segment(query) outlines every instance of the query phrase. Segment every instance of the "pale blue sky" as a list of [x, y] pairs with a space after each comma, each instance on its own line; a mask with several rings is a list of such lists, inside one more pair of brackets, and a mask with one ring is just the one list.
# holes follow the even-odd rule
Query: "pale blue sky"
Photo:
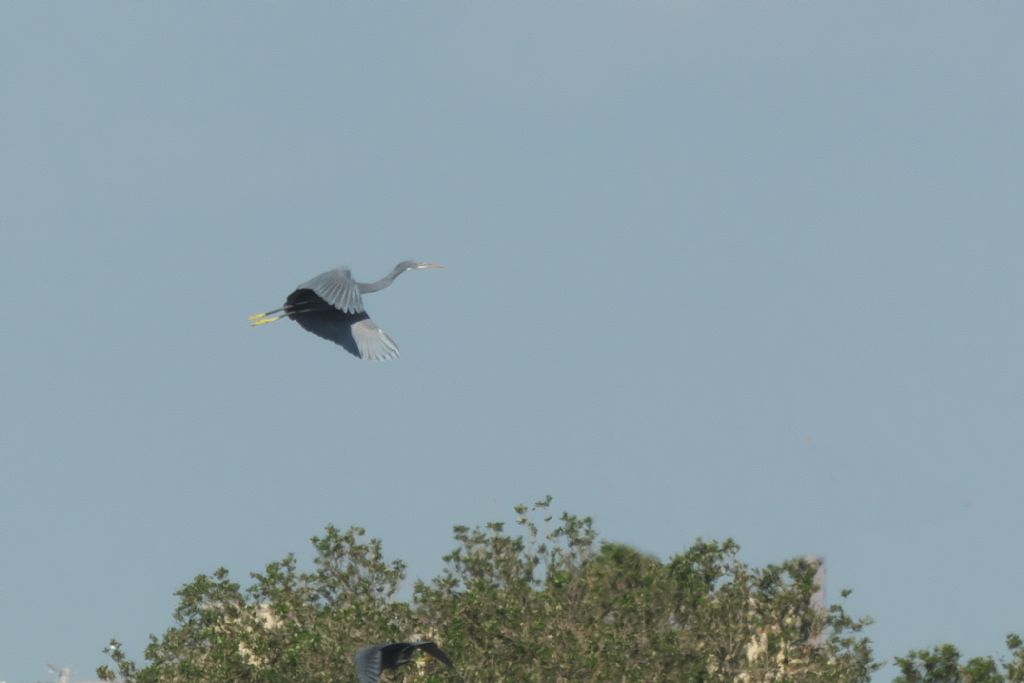
[[[1024, 246], [1024, 95], [1021, 84], [1023, 5], [1011, 2], [0, 2], [0, 386], [0, 680], [24, 683], [46, 678], [46, 661], [75, 668], [74, 681], [89, 680], [111, 635], [139, 658], [147, 635], [167, 628], [178, 586], [223, 564], [239, 578], [292, 550], [308, 558], [308, 539], [328, 523], [364, 525], [419, 577], [433, 576], [453, 543], [450, 526], [510, 518], [511, 506], [552, 493], [558, 508], [593, 516], [602, 535], [668, 558], [696, 539], [734, 537], [755, 565], [813, 552], [828, 559], [830, 597], [853, 587], [849, 610], [878, 620], [869, 632], [881, 658], [951, 640], [971, 655], [996, 654], [1009, 630], [1023, 631], [1021, 515], [1024, 355], [1020, 261]], [[371, 314], [403, 348], [398, 363], [364, 364], [290, 323], [250, 330], [246, 315], [277, 306], [294, 286], [326, 268], [347, 263], [361, 279], [375, 279], [404, 257], [444, 262], [448, 270], [410, 273], [367, 301]]]

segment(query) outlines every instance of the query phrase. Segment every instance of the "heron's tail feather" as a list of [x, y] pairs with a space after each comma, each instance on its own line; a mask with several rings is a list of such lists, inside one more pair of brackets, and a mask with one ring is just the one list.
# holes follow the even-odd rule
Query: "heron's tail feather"
[[257, 326], [271, 323], [283, 317], [281, 308], [270, 312], [249, 315], [248, 319], [251, 326]]

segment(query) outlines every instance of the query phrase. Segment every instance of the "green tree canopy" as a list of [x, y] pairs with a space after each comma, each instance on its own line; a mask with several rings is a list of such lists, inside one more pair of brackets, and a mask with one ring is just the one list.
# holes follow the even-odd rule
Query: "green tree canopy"
[[991, 657], [976, 657], [965, 662], [961, 662], [961, 654], [957, 648], [948, 644], [937, 646], [930, 650], [913, 650], [904, 657], [896, 657], [896, 663], [900, 670], [900, 674], [893, 683], [1024, 683], [1024, 642], [1018, 635], [1012, 634], [1007, 637], [1006, 644], [1011, 656], [1011, 660], [998, 662]]
[[[293, 555], [271, 563], [244, 588], [222, 567], [181, 587], [173, 625], [160, 637], [150, 636], [143, 666], [134, 662], [119, 648], [112, 649], [112, 665], [98, 668], [101, 679], [129, 683], [354, 682], [353, 653], [363, 645], [418, 636], [435, 639], [454, 660], [463, 680], [506, 682], [632, 681], [781, 682], [862, 683], [879, 667], [863, 630], [870, 620], [848, 616], [840, 604], [816, 605], [815, 563], [800, 558], [756, 569], [739, 560], [736, 543], [699, 541], [666, 562], [625, 545], [600, 541], [590, 518], [550, 512], [550, 497], [530, 507], [517, 506], [514, 532], [497, 522], [474, 528], [456, 526], [456, 547], [444, 557], [447, 565], [437, 578], [415, 582], [411, 601], [396, 599], [406, 571], [403, 562], [385, 560], [379, 539], [365, 540], [364, 529], [327, 527], [323, 536], [313, 538], [313, 569], [301, 572]], [[972, 682], [1020, 681], [1020, 642], [1005, 679], [994, 669], [988, 678], [915, 678], [917, 669], [949, 664], [949, 652], [915, 653], [900, 662], [905, 682], [959, 681]], [[427, 657], [416, 664], [387, 674], [391, 681], [445, 681], [458, 679]], [[974, 659], [959, 671], [982, 671]]]

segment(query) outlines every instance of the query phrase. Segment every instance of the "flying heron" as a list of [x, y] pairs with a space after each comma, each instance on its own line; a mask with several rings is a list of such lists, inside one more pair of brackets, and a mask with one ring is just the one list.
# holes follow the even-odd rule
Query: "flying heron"
[[348, 267], [340, 267], [323, 273], [300, 285], [290, 294], [281, 308], [249, 316], [250, 325], [257, 326], [273, 322], [283, 317], [291, 318], [309, 332], [340, 345], [355, 356], [368, 360], [382, 360], [398, 358], [400, 352], [394, 340], [374, 323], [365, 311], [361, 294], [376, 292], [387, 287], [405, 271], [445, 267], [439, 264], [406, 260], [399, 263], [386, 276], [375, 282], [369, 283], [355, 282]]
[[410, 662], [416, 649], [422, 650], [442, 662], [450, 669], [454, 671], [454, 666], [450, 660], [437, 645], [433, 640], [418, 640], [418, 641], [389, 643], [372, 645], [358, 650], [354, 659], [357, 676], [360, 683], [378, 683], [380, 675], [383, 670], [391, 670]]

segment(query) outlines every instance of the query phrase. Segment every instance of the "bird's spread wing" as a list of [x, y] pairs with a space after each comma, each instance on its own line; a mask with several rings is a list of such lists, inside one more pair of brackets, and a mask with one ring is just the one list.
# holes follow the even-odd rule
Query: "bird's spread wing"
[[437, 645], [434, 641], [423, 641], [417, 644], [417, 647], [440, 661], [453, 670], [454, 666], [450, 660]]
[[398, 358], [399, 350], [393, 339], [376, 325], [371, 319], [366, 318], [351, 325], [351, 333], [357, 347], [359, 357], [368, 360], [385, 360]]
[[359, 649], [355, 656], [355, 667], [359, 683], [377, 683], [381, 673], [381, 665], [382, 657], [380, 644]]
[[353, 279], [349, 269], [342, 267], [325, 272], [300, 285], [297, 289], [310, 289], [331, 306], [343, 312], [350, 313], [357, 313], [365, 311], [357, 283]]
[[368, 360], [384, 360], [397, 358], [399, 354], [397, 344], [369, 318], [365, 312], [347, 313], [330, 306], [318, 295], [310, 289], [303, 288], [295, 291], [288, 297], [284, 308], [285, 313], [309, 332], [340, 345], [355, 356]]

